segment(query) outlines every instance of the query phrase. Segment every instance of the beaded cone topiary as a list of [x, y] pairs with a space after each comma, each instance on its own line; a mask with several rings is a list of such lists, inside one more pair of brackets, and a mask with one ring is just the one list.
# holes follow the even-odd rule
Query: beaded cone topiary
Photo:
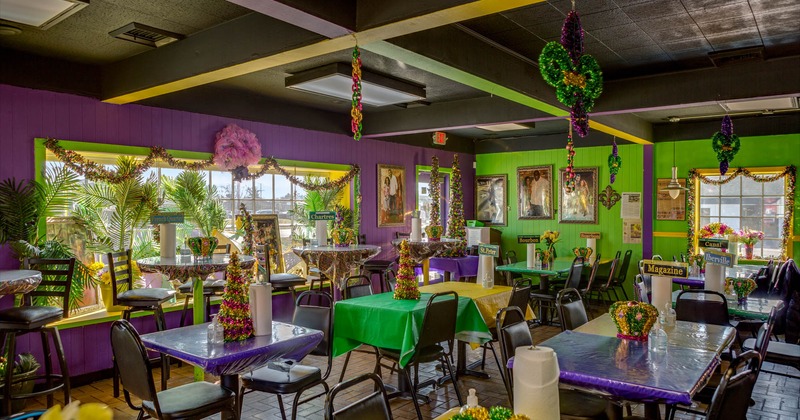
[[414, 271], [414, 264], [410, 256], [410, 248], [407, 241], [403, 240], [400, 245], [400, 252], [399, 269], [394, 292], [394, 299], [403, 300], [416, 300], [420, 299], [420, 295], [419, 286]]

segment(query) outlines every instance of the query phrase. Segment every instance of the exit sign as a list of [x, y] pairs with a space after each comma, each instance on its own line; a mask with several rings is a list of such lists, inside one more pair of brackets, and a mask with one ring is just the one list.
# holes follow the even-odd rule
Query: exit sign
[[435, 145], [446, 145], [447, 137], [446, 133], [436, 131], [438, 132], [433, 133], [432, 138], [434, 146]]

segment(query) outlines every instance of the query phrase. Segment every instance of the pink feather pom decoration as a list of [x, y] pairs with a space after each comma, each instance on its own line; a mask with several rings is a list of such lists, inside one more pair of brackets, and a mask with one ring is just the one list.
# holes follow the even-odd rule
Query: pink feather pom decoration
[[216, 134], [215, 150], [214, 155], [214, 163], [219, 166], [227, 170], [233, 170], [239, 168], [257, 164], [261, 158], [261, 146], [255, 134], [234, 124], [230, 124]]

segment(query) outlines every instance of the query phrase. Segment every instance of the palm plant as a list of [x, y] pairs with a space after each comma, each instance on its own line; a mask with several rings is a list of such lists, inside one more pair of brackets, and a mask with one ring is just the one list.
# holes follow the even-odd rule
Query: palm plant
[[157, 211], [163, 199], [159, 191], [156, 177], [152, 175], [146, 179], [143, 175], [135, 172], [136, 162], [133, 158], [126, 156], [119, 156], [116, 166], [116, 171], [121, 174], [130, 174], [128, 178], [117, 184], [96, 182], [80, 187], [74, 215], [92, 235], [89, 246], [95, 252], [113, 252], [129, 248], [133, 250], [134, 259], [157, 255], [157, 247], [147, 245], [152, 243], [150, 232], [136, 232], [146, 227], [153, 212]]
[[214, 231], [221, 231], [225, 229], [226, 223], [226, 212], [218, 196], [216, 186], [209, 187], [203, 174], [196, 171], [183, 171], [176, 178], [162, 177], [162, 183], [167, 196], [185, 215], [186, 220], [194, 225], [207, 237], [214, 237]]
[[[289, 213], [295, 221], [295, 229], [301, 229], [301, 232], [294, 232], [295, 236], [303, 237], [314, 229], [315, 222], [309, 219], [309, 213], [319, 211], [332, 211], [341, 198], [342, 188], [334, 189], [308, 190], [303, 200], [295, 203]], [[327, 179], [316, 175], [306, 175], [304, 180], [306, 184], [317, 185], [321, 185], [327, 182]]]
[[[21, 260], [27, 257], [52, 258], [72, 258], [76, 256], [69, 247], [57, 240], [47, 240], [44, 228], [48, 217], [60, 216], [67, 213], [79, 187], [79, 177], [64, 166], [48, 166], [44, 175], [44, 183], [33, 180], [25, 180], [18, 182], [14, 179], [7, 179], [0, 183], [0, 244], [8, 243], [15, 255]], [[92, 277], [86, 266], [77, 260], [69, 300], [70, 309], [77, 309], [86, 289], [92, 282]], [[60, 304], [57, 302], [47, 302], [47, 299], [38, 299], [33, 304]]]

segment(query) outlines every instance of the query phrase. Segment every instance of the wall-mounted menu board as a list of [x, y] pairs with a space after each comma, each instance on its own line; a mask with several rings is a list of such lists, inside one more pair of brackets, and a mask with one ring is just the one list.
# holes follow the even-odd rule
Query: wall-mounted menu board
[[[656, 220], [676, 220], [681, 221], [686, 219], [686, 192], [682, 190], [676, 199], [672, 199], [667, 191], [662, 191], [669, 183], [671, 179], [665, 178], [661, 178], [657, 180], [657, 199]], [[686, 187], [686, 179], [677, 179], [681, 187]]]

